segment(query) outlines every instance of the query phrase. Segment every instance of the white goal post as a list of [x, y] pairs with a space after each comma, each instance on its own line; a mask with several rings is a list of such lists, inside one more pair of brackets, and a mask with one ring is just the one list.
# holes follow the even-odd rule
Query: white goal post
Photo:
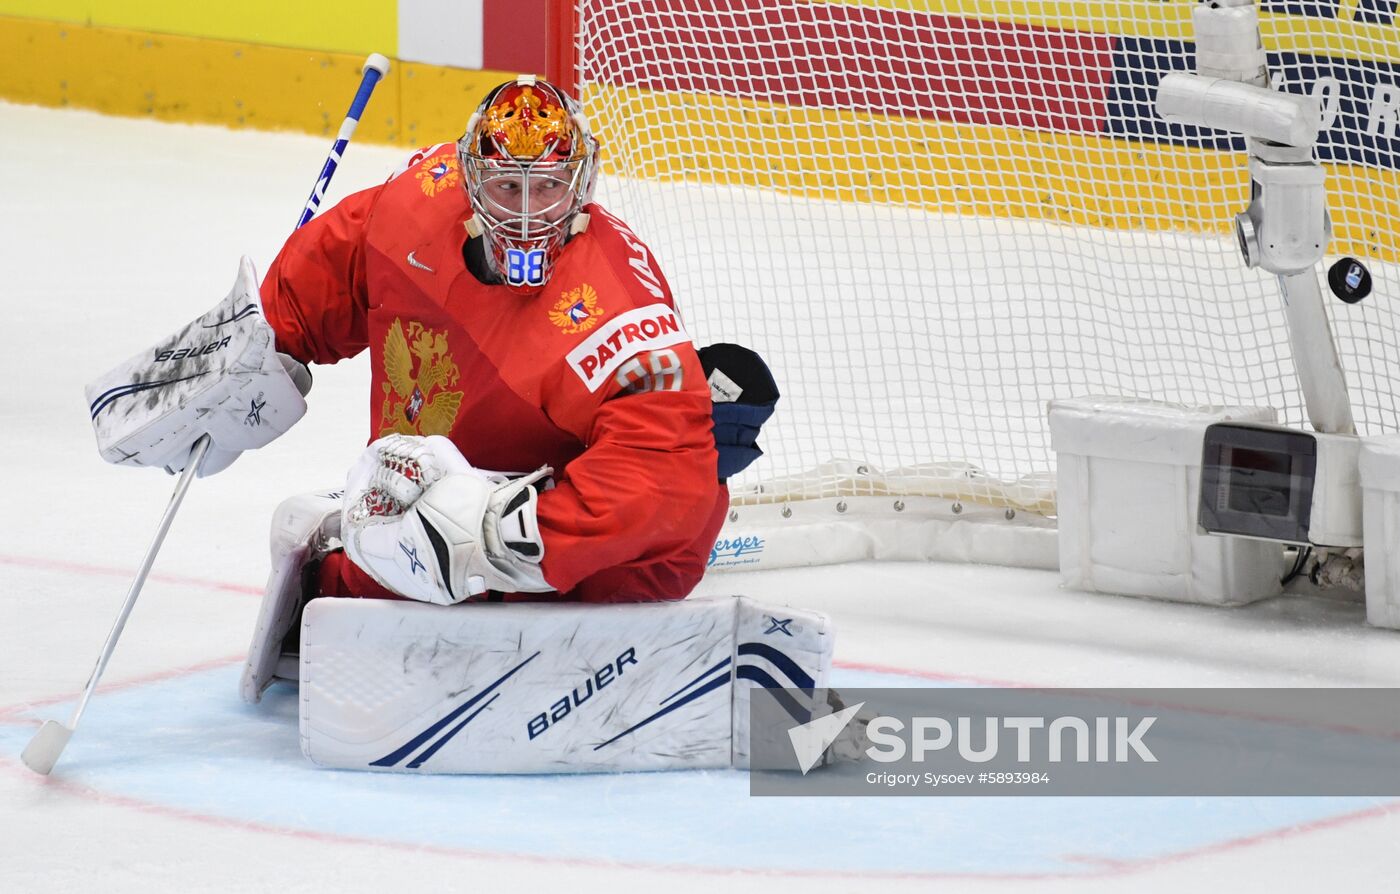
[[[769, 360], [784, 395], [761, 441], [767, 455], [732, 484], [734, 507], [715, 564], [751, 567], [863, 558], [950, 558], [1054, 566], [1054, 466], [1045, 419], [1049, 400], [1096, 394], [1161, 399], [1191, 405], [1272, 406], [1287, 425], [1307, 423], [1274, 278], [1242, 264], [1229, 226], [1250, 200], [1243, 142], [1224, 134], [1164, 122], [1153, 110], [1157, 83], [1165, 73], [1194, 69], [1190, 0], [830, 0], [566, 0], [552, 4], [553, 76], [578, 94], [605, 150], [599, 197], [654, 248], [697, 343], [737, 340]], [[1273, 85], [1319, 96], [1325, 119], [1316, 152], [1326, 171], [1334, 255], [1361, 258], [1376, 277], [1372, 298], [1351, 306], [1327, 299], [1360, 433], [1400, 431], [1400, 295], [1400, 35], [1396, 0], [1258, 3]]]

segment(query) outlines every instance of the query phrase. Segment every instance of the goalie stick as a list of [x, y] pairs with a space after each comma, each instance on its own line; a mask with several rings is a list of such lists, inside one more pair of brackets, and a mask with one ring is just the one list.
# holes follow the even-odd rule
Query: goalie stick
[[314, 216], [342, 157], [344, 151], [356, 128], [362, 114], [377, 83], [389, 71], [390, 63], [387, 57], [376, 53], [369, 55], [362, 67], [362, 81], [340, 128], [335, 141], [295, 228], [299, 229]]
[[[210, 446], [209, 435], [203, 435], [195, 443], [160, 522], [153, 541], [145, 555], [71, 719], [67, 725], [51, 719], [44, 722], [22, 752], [21, 759], [30, 770], [43, 775], [49, 774], [69, 742], [113, 652], [175, 515]], [[300, 229], [316, 212], [345, 149], [376, 85], [389, 68], [389, 59], [378, 53], [369, 55], [362, 68], [362, 80], [349, 110], [296, 227]]]
[[209, 435], [204, 435], [197, 440], [191, 452], [190, 459], [181, 475], [158, 527], [153, 541], [146, 554], [107, 639], [71, 720], [67, 726], [56, 720], [46, 720], [22, 752], [21, 758], [25, 765], [36, 773], [47, 775], [52, 769], [73, 734], [107, 664], [176, 513], [183, 500], [189, 485], [210, 445]]

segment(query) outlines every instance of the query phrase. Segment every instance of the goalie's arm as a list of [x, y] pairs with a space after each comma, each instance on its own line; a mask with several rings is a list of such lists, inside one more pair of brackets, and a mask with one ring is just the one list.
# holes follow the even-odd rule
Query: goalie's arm
[[[416, 599], [448, 605], [481, 593], [536, 593], [559, 591], [583, 601], [644, 601], [682, 598], [702, 574], [709, 542], [727, 505], [727, 494], [717, 480], [708, 393], [693, 389], [617, 394], [597, 405], [576, 399], [559, 401], [557, 408], [573, 417], [579, 439], [591, 445], [562, 471], [555, 488], [541, 491], [548, 465], [521, 479], [473, 469], [447, 438], [391, 436], [372, 442], [348, 476], [342, 530], [347, 553], [354, 563], [390, 591]], [[685, 354], [686, 379], [703, 384], [694, 351], [687, 345], [668, 352], [668, 381], [679, 386], [679, 356]]]
[[[726, 495], [718, 480], [710, 398], [698, 358], [689, 343], [672, 350], [682, 361], [681, 390], [619, 391], [600, 404], [586, 422], [574, 424], [587, 449], [563, 470], [556, 487], [540, 495], [537, 516], [544, 547], [542, 570], [548, 584], [565, 593], [599, 572], [637, 561], [660, 563], [683, 556], [701, 536]], [[646, 593], [653, 599], [680, 598], [685, 592]], [[578, 402], [553, 415], [563, 422]]]
[[383, 187], [376, 187], [350, 195], [292, 234], [269, 269], [260, 290], [265, 316], [275, 331], [278, 349], [306, 363], [331, 363], [354, 356], [367, 346], [368, 291], [366, 278], [364, 232]]

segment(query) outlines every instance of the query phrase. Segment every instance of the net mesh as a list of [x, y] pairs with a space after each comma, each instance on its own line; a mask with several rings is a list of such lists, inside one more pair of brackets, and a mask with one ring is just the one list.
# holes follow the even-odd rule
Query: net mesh
[[[1242, 141], [1161, 121], [1153, 111], [1157, 81], [1167, 71], [1194, 69], [1189, 2], [982, 2], [732, 0], [580, 0], [577, 89], [605, 151], [599, 198], [655, 251], [697, 344], [736, 340], [769, 360], [785, 396], [761, 439], [767, 455], [733, 484], [740, 499], [819, 497], [851, 493], [933, 493], [1053, 511], [1053, 462], [1045, 416], [1049, 399], [1119, 394], [1199, 405], [1273, 406], [1287, 424], [1306, 423], [1275, 279], [1244, 267], [1227, 226], [1248, 203], [1248, 176]], [[1342, 3], [1261, 4], [1261, 25], [1275, 87], [1320, 96], [1327, 121], [1316, 153], [1327, 169], [1334, 254], [1363, 258], [1375, 277], [1375, 294], [1357, 305], [1327, 304], [1362, 434], [1397, 430], [1400, 340], [1394, 303], [1400, 247], [1400, 40], [1393, 22], [1396, 0], [1350, 0]]]

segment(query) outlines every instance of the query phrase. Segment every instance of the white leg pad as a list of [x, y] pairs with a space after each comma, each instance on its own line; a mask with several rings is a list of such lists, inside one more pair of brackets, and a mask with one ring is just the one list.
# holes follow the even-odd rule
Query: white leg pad
[[619, 605], [486, 603], [449, 606], [373, 600], [318, 599], [307, 605], [301, 628], [300, 719], [302, 750], [313, 762], [328, 767], [426, 773], [561, 773], [731, 767], [747, 765], [747, 693], [755, 686], [826, 686], [833, 639], [828, 618], [817, 613], [756, 604], [742, 596], [652, 604]]
[[[826, 689], [832, 657], [833, 637], [828, 617], [819, 613], [763, 604], [741, 597], [737, 607], [735, 676], [733, 683], [734, 767], [748, 767], [750, 754], [750, 695], [754, 689]], [[812, 719], [813, 706], [805, 700], [781, 696], [779, 700], [798, 722], [806, 723]], [[823, 704], [816, 713], [825, 714], [827, 710]]]
[[340, 535], [341, 493], [329, 490], [295, 496], [283, 501], [274, 512], [270, 535], [271, 569], [240, 685], [241, 697], [249, 704], [257, 703], [268, 687], [277, 679], [297, 681], [297, 667], [294, 659], [283, 660], [281, 649], [284, 638], [291, 629], [302, 598], [302, 569], [319, 551], [328, 548]]

